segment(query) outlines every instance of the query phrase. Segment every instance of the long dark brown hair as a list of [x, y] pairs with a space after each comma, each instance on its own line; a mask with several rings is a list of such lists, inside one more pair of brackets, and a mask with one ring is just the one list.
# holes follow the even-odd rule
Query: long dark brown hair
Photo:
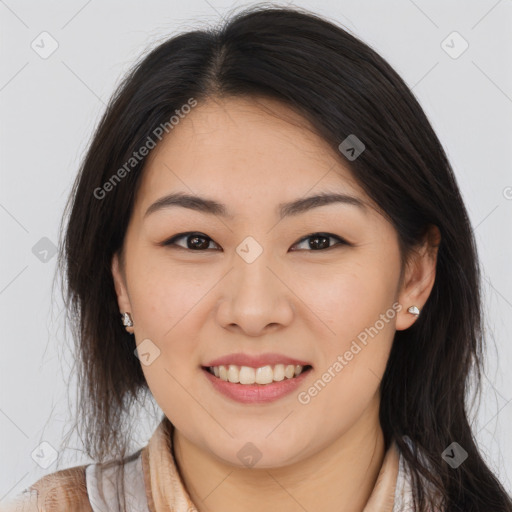
[[[381, 208], [398, 233], [403, 258], [407, 256], [430, 224], [438, 227], [441, 235], [434, 287], [416, 323], [407, 330], [397, 331], [381, 386], [380, 420], [387, 446], [394, 438], [412, 474], [416, 510], [426, 510], [431, 498], [425, 482], [429, 482], [442, 495], [444, 511], [512, 512], [511, 500], [480, 454], [468, 420], [467, 397], [470, 385], [481, 383], [484, 335], [480, 275], [476, 246], [468, 216], [448, 158], [428, 119], [409, 88], [388, 63], [371, 48], [344, 29], [306, 10], [268, 6], [257, 6], [233, 15], [219, 27], [187, 32], [168, 39], [143, 57], [117, 88], [90, 143], [67, 206], [68, 221], [59, 252], [59, 269], [64, 277], [63, 290], [77, 350], [79, 393], [76, 424], [88, 455], [98, 462], [124, 457], [132, 432], [127, 428], [134, 404], [149, 392], [138, 358], [134, 357], [135, 341], [121, 323], [111, 269], [112, 257], [122, 246], [146, 157], [140, 159], [100, 199], [98, 191], [154, 135], [154, 131], [191, 99], [203, 101], [211, 97], [259, 96], [277, 99], [302, 115], [330, 145], [368, 195]], [[358, 158], [350, 162], [338, 151], [339, 143], [354, 133], [367, 147]], [[469, 454], [466, 460], [454, 470], [440, 455], [455, 440]]]

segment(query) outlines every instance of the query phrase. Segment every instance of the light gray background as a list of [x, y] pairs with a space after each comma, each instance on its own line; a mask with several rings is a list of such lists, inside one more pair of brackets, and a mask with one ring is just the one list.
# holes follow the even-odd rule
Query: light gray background
[[[216, 21], [237, 6], [251, 5], [217, 0], [157, 1], [36, 1], [0, 0], [1, 64], [0, 68], [1, 142], [0, 209], [1, 237], [0, 310], [1, 314], [0, 401], [0, 499], [11, 497], [40, 477], [55, 470], [55, 463], [43, 470], [30, 456], [43, 440], [57, 448], [70, 423], [66, 384], [72, 363], [63, 327], [60, 294], [50, 292], [57, 258], [31, 251], [44, 236], [56, 245], [63, 207], [90, 136], [115, 86], [141, 53], [170, 35]], [[512, 490], [512, 375], [509, 369], [512, 362], [512, 244], [511, 240], [512, 194], [511, 150], [512, 134], [512, 0], [451, 1], [401, 0], [386, 1], [329, 0], [280, 3], [300, 5], [339, 22], [385, 57], [414, 91], [441, 139], [457, 175], [475, 231], [484, 274], [485, 307], [494, 336], [489, 336], [488, 367], [482, 403], [473, 430], [487, 461], [497, 471], [508, 490]], [[455, 60], [442, 48], [442, 42], [455, 30], [470, 44], [467, 50]], [[42, 45], [40, 34], [45, 30], [59, 43], [56, 51], [44, 60], [31, 47], [31, 43]], [[156, 415], [149, 413], [142, 418], [138, 446], [144, 445], [156, 425]], [[78, 442], [61, 456], [72, 465], [89, 462], [80, 452]], [[447, 39], [455, 52], [461, 41]], [[48, 458], [52, 451], [44, 444], [42, 450]]]

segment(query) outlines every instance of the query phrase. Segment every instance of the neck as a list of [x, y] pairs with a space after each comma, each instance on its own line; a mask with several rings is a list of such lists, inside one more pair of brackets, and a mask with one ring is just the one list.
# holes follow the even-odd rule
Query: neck
[[362, 512], [374, 488], [385, 454], [384, 436], [378, 418], [379, 401], [377, 395], [355, 424], [328, 446], [315, 454], [292, 465], [270, 468], [242, 468], [224, 463], [216, 457], [191, 443], [175, 428], [173, 435], [173, 442], [176, 464], [189, 495], [200, 512], [211, 512], [221, 510], [225, 512], [276, 510], [287, 512], [302, 510], [321, 510], [325, 512]]

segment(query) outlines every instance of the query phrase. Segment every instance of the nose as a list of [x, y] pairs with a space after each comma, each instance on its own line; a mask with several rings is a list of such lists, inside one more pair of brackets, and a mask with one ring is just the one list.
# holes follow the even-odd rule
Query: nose
[[237, 255], [233, 260], [233, 268], [222, 282], [222, 296], [217, 310], [218, 322], [225, 328], [234, 331], [238, 330], [247, 336], [256, 337], [289, 325], [292, 321], [295, 309], [293, 305], [294, 295], [290, 288], [290, 278], [275, 262], [269, 253], [264, 251], [252, 261]]

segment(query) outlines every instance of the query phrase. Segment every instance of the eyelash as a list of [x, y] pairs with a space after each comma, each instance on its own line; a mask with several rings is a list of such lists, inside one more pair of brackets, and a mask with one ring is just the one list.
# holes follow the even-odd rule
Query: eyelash
[[[174, 246], [192, 252], [203, 252], [209, 249], [201, 249], [197, 250], [186, 247], [182, 247], [176, 244], [176, 241], [182, 238], [187, 238], [193, 236], [195, 236], [209, 240], [213, 242], [213, 239], [202, 233], [198, 232], [187, 232], [178, 234], [163, 242], [159, 245], [170, 247], [168, 246]], [[331, 233], [319, 232], [315, 232], [304, 237], [294, 244], [295, 245], [299, 244], [311, 238], [320, 237], [339, 240], [339, 243], [324, 249], [306, 249], [305, 252], [319, 252], [328, 250], [340, 245], [352, 246], [353, 245], [340, 237]]]

